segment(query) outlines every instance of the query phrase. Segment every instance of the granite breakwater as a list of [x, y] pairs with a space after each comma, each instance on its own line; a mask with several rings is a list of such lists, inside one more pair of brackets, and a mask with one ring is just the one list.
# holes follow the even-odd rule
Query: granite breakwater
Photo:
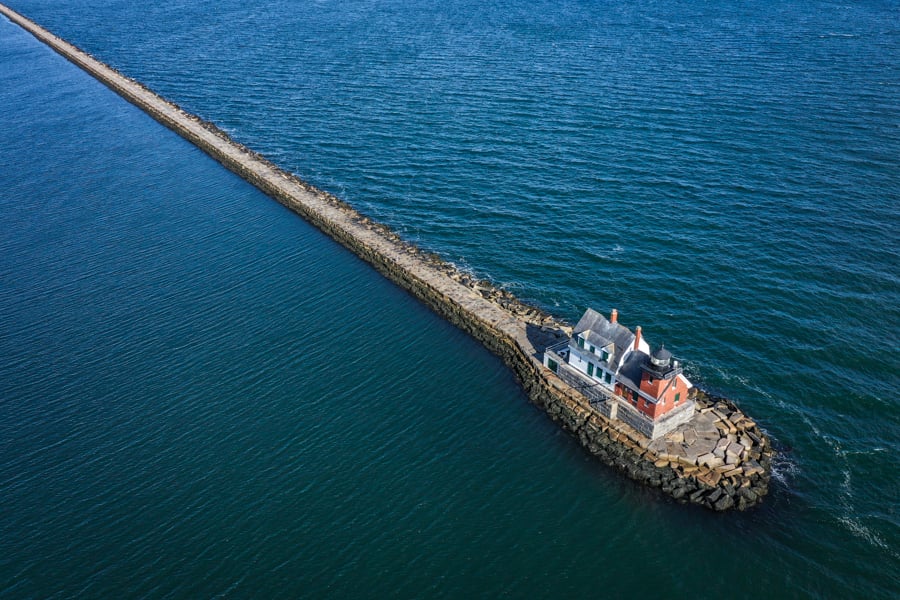
[[662, 440], [652, 441], [622, 422], [605, 418], [583, 394], [543, 367], [540, 358], [545, 348], [569, 336], [570, 326], [486, 282], [475, 279], [446, 262], [406, 242], [387, 227], [368, 218], [334, 196], [317, 189], [237, 143], [213, 125], [188, 113], [1, 4], [0, 12], [168, 128], [183, 136], [235, 173], [311, 222], [493, 351], [515, 372], [532, 401], [573, 434], [590, 453], [632, 478], [659, 489], [679, 501], [702, 505], [716, 510], [745, 509], [759, 502], [767, 491], [772, 450], [768, 440], [756, 424], [730, 402], [697, 392], [697, 417]]

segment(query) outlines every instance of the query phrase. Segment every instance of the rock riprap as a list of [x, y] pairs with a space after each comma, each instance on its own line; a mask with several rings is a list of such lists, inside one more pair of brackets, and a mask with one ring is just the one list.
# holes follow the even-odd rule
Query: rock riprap
[[694, 391], [698, 409], [691, 420], [663, 438], [652, 441], [622, 421], [606, 419], [582, 393], [568, 385], [541, 363], [544, 349], [571, 336], [571, 327], [540, 309], [518, 300], [513, 294], [477, 278], [401, 239], [395, 232], [365, 216], [337, 198], [306, 183], [238, 143], [215, 126], [191, 114], [1, 4], [0, 12], [165, 126], [173, 130], [250, 183], [312, 223], [450, 321], [482, 342], [514, 371], [531, 400], [576, 437], [590, 453], [634, 479], [658, 488], [678, 501], [695, 503], [715, 510], [744, 509], [754, 505], [767, 493], [772, 452], [769, 441], [759, 428], [731, 402]]

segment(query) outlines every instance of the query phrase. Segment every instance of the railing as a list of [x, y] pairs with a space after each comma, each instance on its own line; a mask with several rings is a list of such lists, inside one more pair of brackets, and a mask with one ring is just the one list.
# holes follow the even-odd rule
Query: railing
[[614, 394], [599, 382], [590, 378], [571, 366], [561, 361], [557, 374], [564, 382], [576, 389], [587, 397], [592, 404], [597, 404], [609, 401], [613, 398]]
[[568, 348], [569, 344], [569, 340], [565, 340], [549, 346], [545, 350], [545, 352], [549, 352], [553, 354], [559, 355], [561, 350]]

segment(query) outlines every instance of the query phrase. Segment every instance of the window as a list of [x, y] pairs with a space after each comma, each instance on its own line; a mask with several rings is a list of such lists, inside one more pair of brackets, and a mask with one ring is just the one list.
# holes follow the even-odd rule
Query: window
[[637, 403], [638, 397], [638, 392], [634, 391], [632, 391], [632, 401], [635, 403]]
[[612, 378], [610, 373], [609, 372], [605, 372], [604, 375], [604, 381], [608, 384], [610, 384]]
[[584, 338], [580, 336], [577, 339], [577, 341], [578, 347], [583, 349], [584, 347]]
[[554, 372], [558, 372], [558, 363], [552, 359], [548, 359], [548, 366], [550, 370]]
[[594, 372], [594, 366], [592, 363], [588, 363], [587, 368], [587, 372], [589, 376], [593, 376]]
[[595, 353], [596, 349], [594, 345], [590, 345], [590, 351], [591, 353]]
[[601, 359], [604, 361], [608, 361], [609, 355], [609, 353], [605, 350], [601, 350]]
[[674, 403], [678, 403], [680, 399], [680, 392], [675, 394]]

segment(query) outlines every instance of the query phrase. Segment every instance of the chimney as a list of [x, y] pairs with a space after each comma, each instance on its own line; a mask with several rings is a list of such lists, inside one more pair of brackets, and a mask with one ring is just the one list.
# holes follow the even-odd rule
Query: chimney
[[617, 309], [613, 308], [610, 314], [610, 320], [609, 318], [610, 323], [615, 324], [617, 323], [618, 317], [618, 313]]
[[642, 330], [641, 326], [637, 326], [635, 330], [635, 335], [634, 350], [639, 350], [639, 346], [642, 339]]

